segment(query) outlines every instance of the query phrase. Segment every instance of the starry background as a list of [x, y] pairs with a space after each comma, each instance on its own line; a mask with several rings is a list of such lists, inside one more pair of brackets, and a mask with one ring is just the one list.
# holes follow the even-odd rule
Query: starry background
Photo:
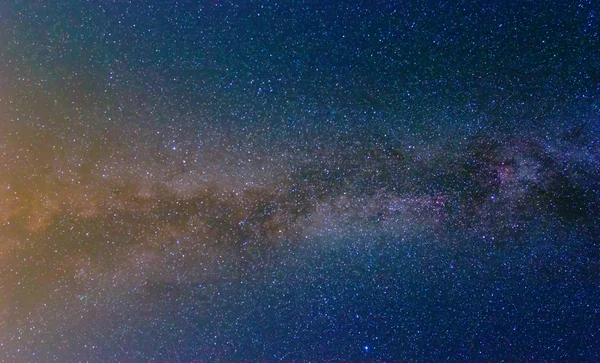
[[599, 361], [600, 355], [600, 13], [597, 1], [286, 1], [15, 1], [0, 2], [0, 361], [419, 361]]

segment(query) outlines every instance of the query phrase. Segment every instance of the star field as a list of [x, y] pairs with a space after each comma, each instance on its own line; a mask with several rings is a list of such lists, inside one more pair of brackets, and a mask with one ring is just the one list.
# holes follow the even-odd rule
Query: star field
[[595, 1], [465, 2], [459, 4], [424, 1], [199, 1], [16, 1], [0, 4], [0, 362], [96, 361], [223, 362], [252, 361], [596, 361], [600, 360], [600, 107], [600, 60], [599, 9]]

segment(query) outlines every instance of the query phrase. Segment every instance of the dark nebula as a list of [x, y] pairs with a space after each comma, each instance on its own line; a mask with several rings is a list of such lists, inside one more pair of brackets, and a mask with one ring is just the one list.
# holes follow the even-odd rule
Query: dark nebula
[[375, 361], [600, 361], [600, 9], [594, 1], [464, 2], [459, 4], [424, 1], [238, 1], [16, 1], [0, 4], [0, 362]]

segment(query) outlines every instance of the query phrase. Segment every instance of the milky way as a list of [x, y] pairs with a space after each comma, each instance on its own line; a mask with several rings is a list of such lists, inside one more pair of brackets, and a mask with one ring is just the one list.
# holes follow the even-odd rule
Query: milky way
[[428, 361], [547, 360], [592, 361], [600, 359], [600, 91], [597, 11], [592, 3], [509, 6], [474, 4], [458, 6], [425, 3], [351, 2], [337, 5], [306, 1], [283, 6], [268, 1], [241, 3], [208, 1], [197, 4], [100, 1], [85, 5], [60, 1], [52, 3], [19, 1], [0, 8], [0, 361]]

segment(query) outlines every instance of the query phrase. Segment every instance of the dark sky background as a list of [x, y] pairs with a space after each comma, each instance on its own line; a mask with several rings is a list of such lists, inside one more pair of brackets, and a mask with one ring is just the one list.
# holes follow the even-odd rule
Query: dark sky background
[[57, 1], [10, 1], [0, 3], [0, 362], [88, 361], [173, 362], [299, 361], [600, 361], [600, 97], [600, 5], [594, 1], [198, 1]]

